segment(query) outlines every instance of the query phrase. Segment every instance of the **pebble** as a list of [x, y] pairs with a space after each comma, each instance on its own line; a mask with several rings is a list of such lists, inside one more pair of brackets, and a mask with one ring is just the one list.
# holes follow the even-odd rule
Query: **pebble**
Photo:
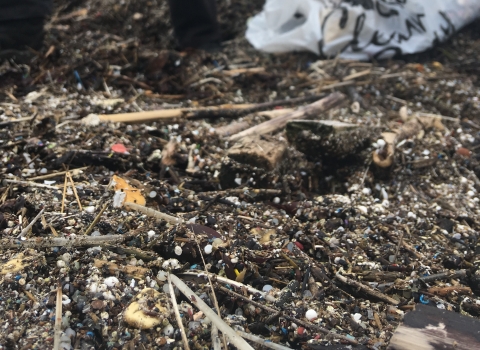
[[183, 250], [182, 249], [180, 246], [176, 246], [174, 249], [175, 254], [179, 256], [182, 255]]
[[204, 247], [204, 252], [207, 254], [211, 254], [213, 249], [213, 246], [209, 244]]
[[168, 279], [167, 274], [165, 271], [161, 270], [160, 269], [157, 275], [157, 279], [163, 282], [164, 281], [166, 281]]
[[104, 282], [108, 287], [112, 288], [116, 286], [116, 285], [120, 283], [120, 282], [117, 277], [111, 276], [106, 278], [105, 278]]
[[274, 288], [272, 287], [274, 286], [270, 285], [266, 284], [268, 285], [264, 285], [262, 289], [262, 291], [267, 293]]
[[315, 310], [311, 309], [310, 309], [306, 312], [305, 316], [307, 319], [307, 320], [311, 321], [315, 320], [318, 316], [317, 312]]
[[64, 268], [66, 266], [66, 262], [62, 260], [58, 260], [57, 263], [57, 267], [62, 268]]
[[169, 336], [173, 335], [174, 331], [174, 327], [170, 324], [169, 324], [163, 328], [162, 332], [165, 336]]
[[157, 192], [156, 191], [152, 191], [149, 193], [149, 197], [151, 198], [155, 198], [157, 196]]
[[93, 206], [88, 206], [84, 208], [87, 213], [94, 213], [95, 209], [95, 207]]

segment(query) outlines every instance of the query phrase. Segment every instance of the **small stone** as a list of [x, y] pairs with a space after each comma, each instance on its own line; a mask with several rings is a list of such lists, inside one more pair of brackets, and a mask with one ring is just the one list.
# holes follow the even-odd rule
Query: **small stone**
[[64, 268], [66, 265], [65, 261], [61, 260], [58, 260], [57, 263], [57, 267], [62, 268]]
[[211, 254], [213, 249], [213, 246], [209, 244], [205, 246], [204, 249], [205, 254]]
[[92, 308], [92, 309], [96, 310], [100, 310], [104, 308], [105, 306], [103, 300], [97, 300], [99, 299], [92, 301], [90, 304]]
[[270, 285], [266, 284], [268, 285], [264, 285], [262, 289], [262, 291], [267, 293], [274, 288], [272, 287], [274, 286]]
[[112, 276], [105, 278], [104, 282], [108, 287], [112, 288], [116, 286], [116, 285], [120, 283], [118, 279], [119, 278], [113, 277], [115, 276]]
[[174, 327], [170, 324], [169, 324], [163, 328], [162, 332], [165, 336], [169, 336], [173, 335], [174, 331]]
[[176, 246], [174, 249], [175, 254], [179, 256], [182, 255], [183, 250], [182, 249], [180, 246]]
[[311, 309], [310, 309], [306, 312], [305, 316], [307, 319], [307, 320], [311, 321], [315, 320], [318, 316], [317, 312], [315, 310]]

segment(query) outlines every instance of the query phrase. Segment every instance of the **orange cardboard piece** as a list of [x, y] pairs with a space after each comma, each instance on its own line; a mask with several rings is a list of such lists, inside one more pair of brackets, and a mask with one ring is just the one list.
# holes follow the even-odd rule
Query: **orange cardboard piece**
[[115, 191], [121, 191], [126, 194], [124, 203], [135, 203], [140, 205], [145, 206], [146, 202], [145, 197], [141, 194], [141, 190], [138, 189], [132, 186], [124, 179], [115, 175], [112, 178], [112, 183], [113, 181]]

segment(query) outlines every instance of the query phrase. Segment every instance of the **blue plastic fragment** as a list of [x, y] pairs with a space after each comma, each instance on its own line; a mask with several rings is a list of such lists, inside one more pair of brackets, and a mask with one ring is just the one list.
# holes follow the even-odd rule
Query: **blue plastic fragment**
[[423, 304], [429, 304], [429, 300], [425, 300], [424, 297], [423, 293], [420, 297], [420, 302]]
[[87, 332], [87, 336], [94, 338], [92, 337], [94, 337], [94, 333], [92, 331], [88, 331], [90, 332]]

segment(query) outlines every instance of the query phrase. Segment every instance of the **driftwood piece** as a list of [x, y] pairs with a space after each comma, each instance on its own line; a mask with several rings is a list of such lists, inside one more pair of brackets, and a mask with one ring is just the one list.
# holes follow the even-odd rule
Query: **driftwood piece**
[[233, 135], [229, 138], [232, 142], [248, 136], [269, 134], [280, 130], [284, 128], [288, 121], [302, 119], [312, 119], [320, 114], [329, 110], [341, 104], [345, 99], [345, 95], [338, 92], [336, 92], [320, 100], [308, 105], [301, 107], [290, 113], [283, 115], [260, 124], [243, 131], [237, 134]]
[[467, 350], [480, 348], [480, 321], [474, 318], [461, 315], [451, 311], [444, 310], [429, 306], [418, 304], [413, 312], [407, 313], [402, 324], [397, 329], [392, 337], [389, 345], [387, 349], [392, 350], [423, 350], [444, 349]]
[[276, 140], [267, 140], [254, 137], [247, 137], [240, 140], [229, 149], [227, 155], [231, 158], [241, 163], [251, 164], [251, 165], [271, 170], [275, 169], [282, 160], [287, 148], [286, 144]]

